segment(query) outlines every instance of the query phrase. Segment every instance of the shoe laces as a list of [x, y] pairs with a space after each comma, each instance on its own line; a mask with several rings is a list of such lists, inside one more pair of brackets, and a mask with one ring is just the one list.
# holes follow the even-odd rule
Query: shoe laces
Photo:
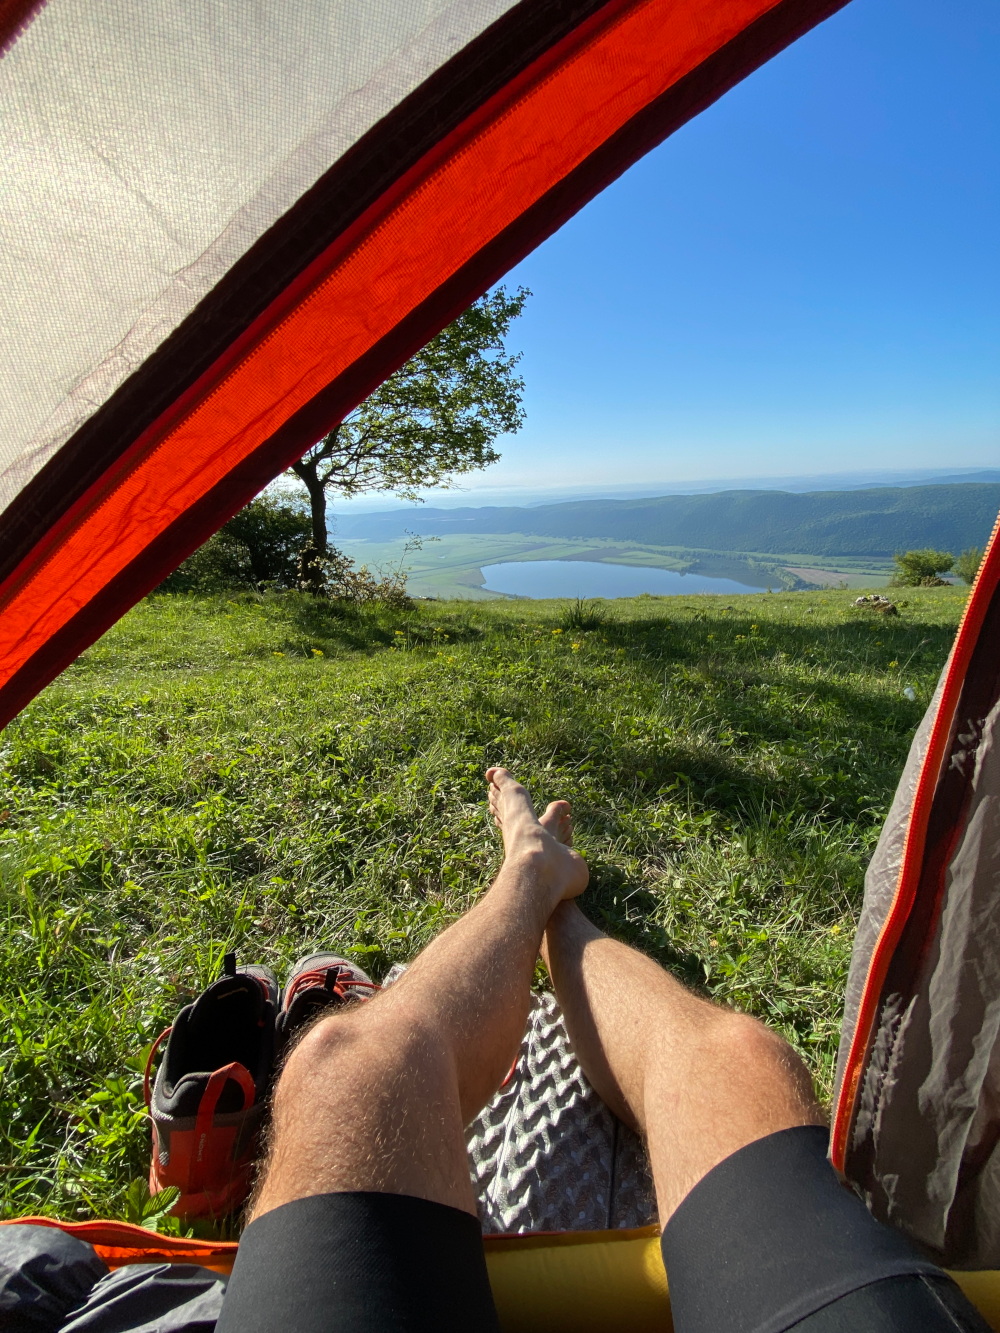
[[293, 979], [286, 992], [283, 1006], [287, 1010], [290, 1001], [301, 991], [314, 988], [321, 989], [330, 995], [342, 1000], [362, 997], [352, 997], [349, 992], [355, 989], [377, 991], [382, 988], [374, 982], [355, 977], [350, 967], [338, 964], [314, 968], [299, 974]]

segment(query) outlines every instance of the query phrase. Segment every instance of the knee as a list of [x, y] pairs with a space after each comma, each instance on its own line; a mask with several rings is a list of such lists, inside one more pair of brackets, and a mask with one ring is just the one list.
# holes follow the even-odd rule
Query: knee
[[306, 1085], [327, 1087], [334, 1093], [350, 1088], [353, 1092], [373, 1092], [377, 1086], [387, 1090], [404, 1082], [419, 1084], [439, 1081], [453, 1074], [451, 1057], [439, 1035], [426, 1022], [399, 1014], [376, 1011], [375, 1002], [368, 1002], [365, 1006], [333, 1015], [310, 1028], [289, 1053], [277, 1088], [278, 1098]]
[[748, 1093], [763, 1088], [773, 1091], [781, 1088], [786, 1096], [801, 1104], [804, 1109], [815, 1106], [811, 1076], [801, 1058], [781, 1035], [752, 1016], [731, 1011], [718, 1011], [711, 1042], [718, 1058], [744, 1079]]
[[792, 1050], [781, 1036], [759, 1020], [747, 1014], [724, 1009], [717, 1011], [713, 1039], [715, 1043], [730, 1050], [733, 1054], [749, 1059], [761, 1061], [777, 1058]]
[[357, 1026], [351, 1022], [353, 1015], [349, 1013], [336, 1013], [313, 1023], [301, 1036], [295, 1037], [282, 1062], [279, 1087], [328, 1071], [331, 1066], [350, 1063], [358, 1058], [358, 1048], [362, 1044]]

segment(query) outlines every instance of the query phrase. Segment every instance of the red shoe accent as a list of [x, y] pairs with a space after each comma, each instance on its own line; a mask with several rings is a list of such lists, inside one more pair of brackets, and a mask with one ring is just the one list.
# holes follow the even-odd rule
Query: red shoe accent
[[288, 1042], [331, 1009], [349, 1003], [369, 1000], [381, 987], [375, 983], [356, 965], [333, 953], [316, 953], [300, 959], [293, 967], [287, 979], [276, 1027], [279, 1049], [287, 1049]]
[[247, 1196], [253, 1173], [253, 1160], [241, 1159], [236, 1149], [241, 1127], [238, 1123], [216, 1124], [216, 1108], [227, 1083], [231, 1080], [240, 1086], [244, 1099], [243, 1109], [224, 1118], [228, 1121], [243, 1117], [254, 1105], [256, 1092], [253, 1078], [243, 1065], [234, 1062], [211, 1074], [200, 1102], [193, 1129], [172, 1129], [169, 1136], [169, 1158], [163, 1165], [156, 1119], [153, 1120], [153, 1151], [149, 1181], [150, 1194], [154, 1194], [169, 1187], [179, 1187], [181, 1195], [172, 1212], [184, 1216], [224, 1215], [240, 1205]]
[[[274, 1070], [275, 1020], [280, 994], [276, 979], [266, 968], [255, 966], [237, 969], [233, 955], [226, 955], [224, 975], [207, 987], [152, 1044], [146, 1064], [144, 1090], [150, 1117], [153, 1153], [148, 1177], [151, 1194], [175, 1186], [181, 1193], [171, 1212], [181, 1217], [221, 1217], [236, 1210], [245, 1201], [252, 1183], [259, 1136]], [[156, 1054], [166, 1044], [155, 1080], [152, 1075]]]
[[291, 1002], [299, 991], [316, 987], [341, 999], [360, 998], [351, 996], [349, 992], [356, 989], [366, 989], [374, 992], [382, 989], [379, 985], [367, 979], [362, 979], [350, 968], [338, 965], [334, 974], [334, 967], [321, 967], [302, 972], [295, 976], [284, 992], [283, 1007], [288, 1008]]

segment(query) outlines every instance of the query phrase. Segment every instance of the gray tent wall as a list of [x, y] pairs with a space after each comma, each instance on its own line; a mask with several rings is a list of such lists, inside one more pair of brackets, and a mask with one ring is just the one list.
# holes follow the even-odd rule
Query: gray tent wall
[[877, 1216], [910, 1234], [931, 1256], [953, 1268], [1000, 1268], [1000, 590], [1000, 554], [995, 531], [945, 671], [915, 740], [867, 877], [864, 902], [848, 980], [831, 1156]]

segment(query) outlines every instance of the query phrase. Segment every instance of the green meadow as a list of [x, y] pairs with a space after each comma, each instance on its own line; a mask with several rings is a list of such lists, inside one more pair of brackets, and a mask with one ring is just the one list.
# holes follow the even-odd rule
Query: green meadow
[[148, 1046], [181, 1006], [218, 973], [225, 951], [282, 970], [318, 945], [346, 951], [379, 978], [394, 961], [406, 960], [483, 890], [498, 865], [498, 842], [485, 814], [483, 768], [502, 761], [525, 779], [538, 801], [569, 797], [593, 879], [584, 906], [606, 929], [646, 950], [695, 987], [776, 1024], [807, 1058], [822, 1094], [829, 1095], [845, 974], [864, 873], [915, 728], [932, 693], [967, 595], [963, 588], [905, 590], [895, 619], [854, 608], [847, 592], [798, 592], [753, 596], [644, 598], [579, 607], [563, 602], [487, 601], [419, 603], [411, 610], [346, 607], [298, 595], [154, 596], [143, 602], [40, 696], [1, 737], [0, 890], [6, 922], [0, 953], [0, 1186], [3, 1214], [141, 1217], [149, 1148], [140, 1079]]
[[486, 588], [483, 567], [502, 562], [573, 560], [698, 573], [760, 587], [842, 586], [849, 589], [883, 588], [893, 573], [892, 561], [870, 557], [826, 557], [714, 551], [676, 546], [651, 545], [607, 538], [562, 538], [509, 533], [494, 534], [464, 533], [426, 539], [417, 550], [406, 538], [387, 539], [337, 538], [337, 546], [358, 563], [373, 569], [406, 569], [408, 587], [413, 596], [438, 599], [491, 600], [505, 596]]

